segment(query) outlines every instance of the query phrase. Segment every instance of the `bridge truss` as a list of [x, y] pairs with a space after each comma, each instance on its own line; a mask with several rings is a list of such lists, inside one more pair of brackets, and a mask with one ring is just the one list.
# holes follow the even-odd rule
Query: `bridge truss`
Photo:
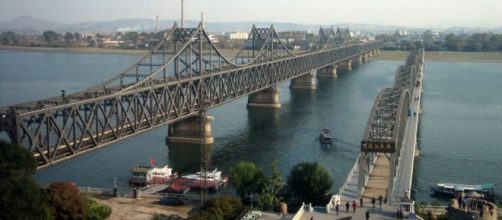
[[164, 39], [152, 50], [137, 62], [116, 76], [103, 83], [76, 93], [0, 108], [0, 130], [8, 133], [11, 141], [29, 149], [37, 160], [39, 168], [48, 166], [83, 153], [164, 125], [197, 115], [200, 110], [214, 107], [261, 90], [282, 82], [305, 74], [311, 70], [321, 68], [382, 47], [382, 42], [378, 41], [359, 43], [350, 42], [348, 28], [346, 32], [322, 29], [322, 39], [318, 39], [322, 46], [313, 51], [294, 53], [280, 40], [274, 28], [252, 28], [249, 37], [241, 51], [233, 59], [227, 59], [216, 47], [201, 23], [197, 28], [179, 28], [176, 24], [169, 31], [164, 32]]
[[[417, 50], [410, 53], [404, 65], [399, 66], [394, 79], [394, 84], [392, 88], [385, 88], [380, 91], [371, 110], [363, 138], [361, 142], [361, 162], [360, 169], [364, 171], [360, 173], [359, 191], [361, 190], [368, 177], [370, 168], [369, 164], [372, 163], [376, 153], [383, 153], [390, 160], [390, 167], [389, 190], [393, 188], [393, 179], [396, 174], [396, 169], [402, 146], [403, 140], [407, 125], [407, 118], [411, 115], [409, 111], [410, 104], [418, 74], [423, 63], [423, 50]], [[392, 193], [388, 190], [387, 195]]]

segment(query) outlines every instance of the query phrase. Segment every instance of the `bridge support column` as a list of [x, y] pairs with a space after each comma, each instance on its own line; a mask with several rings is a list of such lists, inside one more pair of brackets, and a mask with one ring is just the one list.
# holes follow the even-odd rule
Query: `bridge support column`
[[172, 124], [168, 128], [168, 132], [167, 141], [171, 143], [198, 144], [213, 144], [214, 140], [211, 131], [211, 126], [210, 122], [215, 119], [211, 116], [196, 116], [189, 118], [183, 120]]
[[337, 74], [336, 70], [337, 66], [336, 65], [332, 65], [318, 70], [317, 75], [318, 78], [337, 78]]
[[312, 90], [316, 89], [316, 81], [314, 77], [316, 70], [312, 70], [312, 71], [308, 73], [291, 80], [290, 89], [307, 89]]
[[358, 66], [364, 63], [362, 61], [362, 56], [360, 55], [357, 56], [352, 59], [352, 65], [354, 66]]
[[367, 54], [363, 54], [362, 56], [361, 54], [361, 59], [362, 63], [366, 63], [368, 61], [368, 57]]
[[343, 71], [344, 70], [351, 70], [352, 68], [352, 60], [348, 60], [344, 61], [340, 63], [337, 65], [338, 69]]
[[248, 96], [248, 102], [247, 107], [258, 108], [281, 108], [281, 105], [279, 99], [279, 92], [280, 90], [274, 87], [269, 87], [271, 88], [268, 88], [252, 94]]

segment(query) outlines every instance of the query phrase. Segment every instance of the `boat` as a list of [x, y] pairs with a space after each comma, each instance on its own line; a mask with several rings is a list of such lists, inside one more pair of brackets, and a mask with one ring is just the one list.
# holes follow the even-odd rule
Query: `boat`
[[462, 184], [450, 183], [438, 183], [431, 188], [434, 194], [439, 195], [444, 195], [452, 197], [456, 197], [463, 196], [468, 197], [473, 196], [480, 196], [486, 199], [494, 199], [495, 195], [495, 185], [491, 183], [487, 183], [475, 185]]
[[221, 185], [228, 183], [228, 178], [226, 177], [222, 177], [222, 172], [217, 169], [216, 169], [212, 171], [198, 172], [194, 174], [190, 174], [182, 176], [181, 177], [180, 179], [185, 179], [190, 180], [190, 187], [193, 188], [200, 188], [198, 189], [205, 188], [213, 189], [217, 190]]
[[132, 175], [128, 183], [135, 186], [144, 186], [168, 184], [172, 180], [176, 178], [177, 174], [172, 172], [172, 168], [168, 167], [167, 165], [163, 167], [141, 166], [139, 165], [131, 169]]
[[320, 140], [322, 144], [331, 144], [332, 142], [332, 138], [331, 131], [329, 129], [325, 128], [321, 130], [320, 136]]

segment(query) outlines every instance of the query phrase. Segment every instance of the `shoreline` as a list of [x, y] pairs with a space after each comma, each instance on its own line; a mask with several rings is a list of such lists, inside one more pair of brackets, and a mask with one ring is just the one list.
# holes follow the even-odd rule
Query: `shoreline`
[[[64, 48], [40, 47], [15, 46], [14, 46], [0, 45], [0, 50], [20, 51], [35, 52], [43, 52], [66, 53], [72, 53], [95, 54], [105, 54], [120, 55], [124, 55], [143, 56], [148, 54], [150, 50], [130, 49], [123, 49], [101, 48], [78, 47]], [[220, 49], [220, 52], [225, 56], [235, 56], [240, 49]]]
[[22, 51], [43, 52], [69, 53], [76, 53], [99, 54], [104, 54], [127, 55], [146, 55], [148, 52], [148, 50], [142, 50], [120, 49], [98, 48], [81, 47], [63, 48], [39, 47], [14, 46], [0, 45], [0, 50]]
[[[461, 52], [439, 51], [425, 51], [425, 59], [430, 62], [479, 62], [502, 63], [502, 52]], [[0, 45], [0, 50], [43, 52], [68, 53], [100, 54], [126, 55], [137, 56], [145, 56], [150, 51], [146, 50], [120, 49], [100, 48], [89, 48], [85, 47], [75, 48], [61, 48], [39, 47], [11, 46]], [[374, 60], [378, 60], [401, 61], [405, 59], [409, 51], [382, 51], [369, 59]], [[234, 49], [221, 49], [222, 55], [229, 57], [234, 56], [240, 50]]]

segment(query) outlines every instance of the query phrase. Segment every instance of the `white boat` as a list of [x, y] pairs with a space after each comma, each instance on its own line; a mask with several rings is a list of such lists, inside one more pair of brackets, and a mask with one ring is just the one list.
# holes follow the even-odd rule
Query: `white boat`
[[171, 180], [176, 177], [177, 173], [173, 173], [171, 168], [167, 166], [162, 167], [140, 166], [135, 167], [131, 170], [132, 176], [129, 182], [132, 185], [144, 186], [147, 185], [156, 185], [167, 184]]
[[332, 142], [332, 138], [331, 131], [329, 129], [325, 128], [321, 130], [320, 136], [320, 140], [322, 144], [331, 144]]
[[437, 183], [436, 186], [431, 187], [432, 191], [436, 194], [456, 197], [461, 196], [466, 196], [478, 194], [487, 199], [493, 199], [495, 195], [495, 185], [490, 183], [481, 184], [475, 185], [462, 184], [450, 183]]
[[191, 183], [191, 187], [194, 188], [205, 188], [203, 187], [218, 189], [220, 185], [224, 184], [228, 181], [228, 177], [222, 177], [222, 172], [216, 169], [212, 171], [206, 171], [205, 174], [205, 183], [204, 180], [204, 176], [202, 172], [198, 172], [194, 174], [190, 174], [181, 176], [181, 179], [185, 179], [192, 180]]

